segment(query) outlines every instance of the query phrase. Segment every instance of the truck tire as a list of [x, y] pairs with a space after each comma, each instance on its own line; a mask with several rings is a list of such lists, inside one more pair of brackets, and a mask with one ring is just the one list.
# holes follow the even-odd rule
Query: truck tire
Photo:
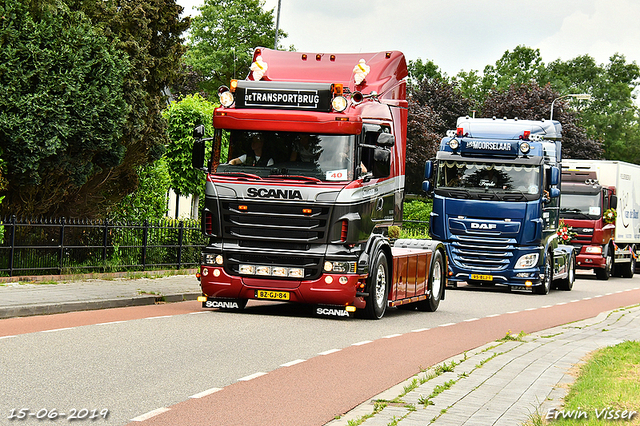
[[575, 258], [572, 254], [570, 257], [568, 275], [566, 279], [559, 280], [558, 289], [565, 291], [571, 291], [575, 280], [575, 276], [576, 262]]
[[553, 271], [551, 255], [548, 252], [545, 258], [545, 273], [544, 279], [541, 285], [533, 288], [535, 293], [540, 295], [544, 295], [548, 294], [551, 288], [551, 284], [553, 281]]
[[611, 249], [607, 250], [607, 255], [605, 261], [605, 267], [601, 268], [595, 269], [597, 279], [606, 281], [610, 278], [612, 270], [613, 264], [613, 257], [610, 250]]
[[434, 258], [431, 266], [429, 278], [430, 288], [430, 293], [428, 299], [418, 302], [417, 307], [419, 311], [434, 312], [438, 309], [446, 283], [446, 270], [442, 253], [440, 250], [436, 250], [434, 254]]
[[383, 251], [378, 252], [369, 279], [369, 295], [366, 299], [365, 314], [368, 319], [381, 319], [386, 311], [388, 301], [389, 277], [387, 258]]
[[[630, 261], [628, 264], [624, 264], [624, 266], [621, 266], [622, 270], [621, 272], [621, 276], [625, 278], [633, 278], [635, 272], [636, 264], [636, 259], [631, 255]], [[631, 249], [635, 251], [635, 247]]]

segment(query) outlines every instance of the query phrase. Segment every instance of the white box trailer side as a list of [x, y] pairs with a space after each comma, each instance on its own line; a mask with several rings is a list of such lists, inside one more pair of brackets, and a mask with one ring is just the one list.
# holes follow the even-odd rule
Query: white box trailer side
[[596, 172], [600, 183], [607, 186], [615, 186], [617, 199], [618, 198], [615, 240], [616, 244], [640, 244], [640, 165], [617, 161], [592, 161], [593, 168]]

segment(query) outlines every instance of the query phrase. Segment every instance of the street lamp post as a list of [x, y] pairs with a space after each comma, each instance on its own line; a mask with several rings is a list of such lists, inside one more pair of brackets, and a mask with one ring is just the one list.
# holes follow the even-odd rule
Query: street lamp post
[[551, 106], [550, 116], [550, 120], [553, 120], [553, 113], [554, 105], [556, 101], [564, 98], [571, 97], [581, 100], [590, 100], [592, 95], [588, 94], [568, 94], [559, 97], [553, 100]]

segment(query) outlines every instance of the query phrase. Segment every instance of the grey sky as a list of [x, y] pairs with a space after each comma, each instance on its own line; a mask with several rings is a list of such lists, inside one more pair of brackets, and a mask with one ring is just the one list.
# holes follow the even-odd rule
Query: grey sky
[[[521, 45], [540, 49], [543, 62], [548, 63], [556, 59], [568, 60], [584, 54], [594, 57], [597, 63], [607, 63], [610, 56], [617, 52], [623, 54], [628, 62], [635, 61], [640, 63], [640, 26], [637, 22], [640, 12], [640, 0], [363, 0], [281, 0], [280, 27], [290, 35], [281, 42], [285, 46], [294, 45], [297, 51], [315, 53], [368, 52], [391, 50], [401, 50], [409, 60], [431, 60], [449, 75], [455, 75], [461, 70], [483, 70], [485, 65], [494, 64], [505, 52]], [[178, 0], [188, 14], [197, 13], [191, 8], [202, 4], [204, 0]], [[265, 9], [276, 9], [278, 0], [265, 0]]]

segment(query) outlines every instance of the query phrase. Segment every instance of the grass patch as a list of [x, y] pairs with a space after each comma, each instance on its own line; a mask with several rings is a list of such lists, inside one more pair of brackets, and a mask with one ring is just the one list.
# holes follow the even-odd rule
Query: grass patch
[[498, 340], [499, 341], [503, 342], [510, 341], [514, 341], [523, 342], [526, 335], [525, 331], [521, 331], [518, 335], [515, 335], [511, 334], [511, 330], [509, 330], [504, 337]]
[[557, 407], [557, 419], [553, 413], [542, 413], [530, 419], [527, 425], [549, 424], [558, 425], [602, 425], [609, 424], [640, 425], [640, 356], [640, 342], [634, 341], [627, 341], [618, 345], [601, 349], [594, 352], [585, 364], [580, 367], [578, 377], [565, 398], [565, 407]]

